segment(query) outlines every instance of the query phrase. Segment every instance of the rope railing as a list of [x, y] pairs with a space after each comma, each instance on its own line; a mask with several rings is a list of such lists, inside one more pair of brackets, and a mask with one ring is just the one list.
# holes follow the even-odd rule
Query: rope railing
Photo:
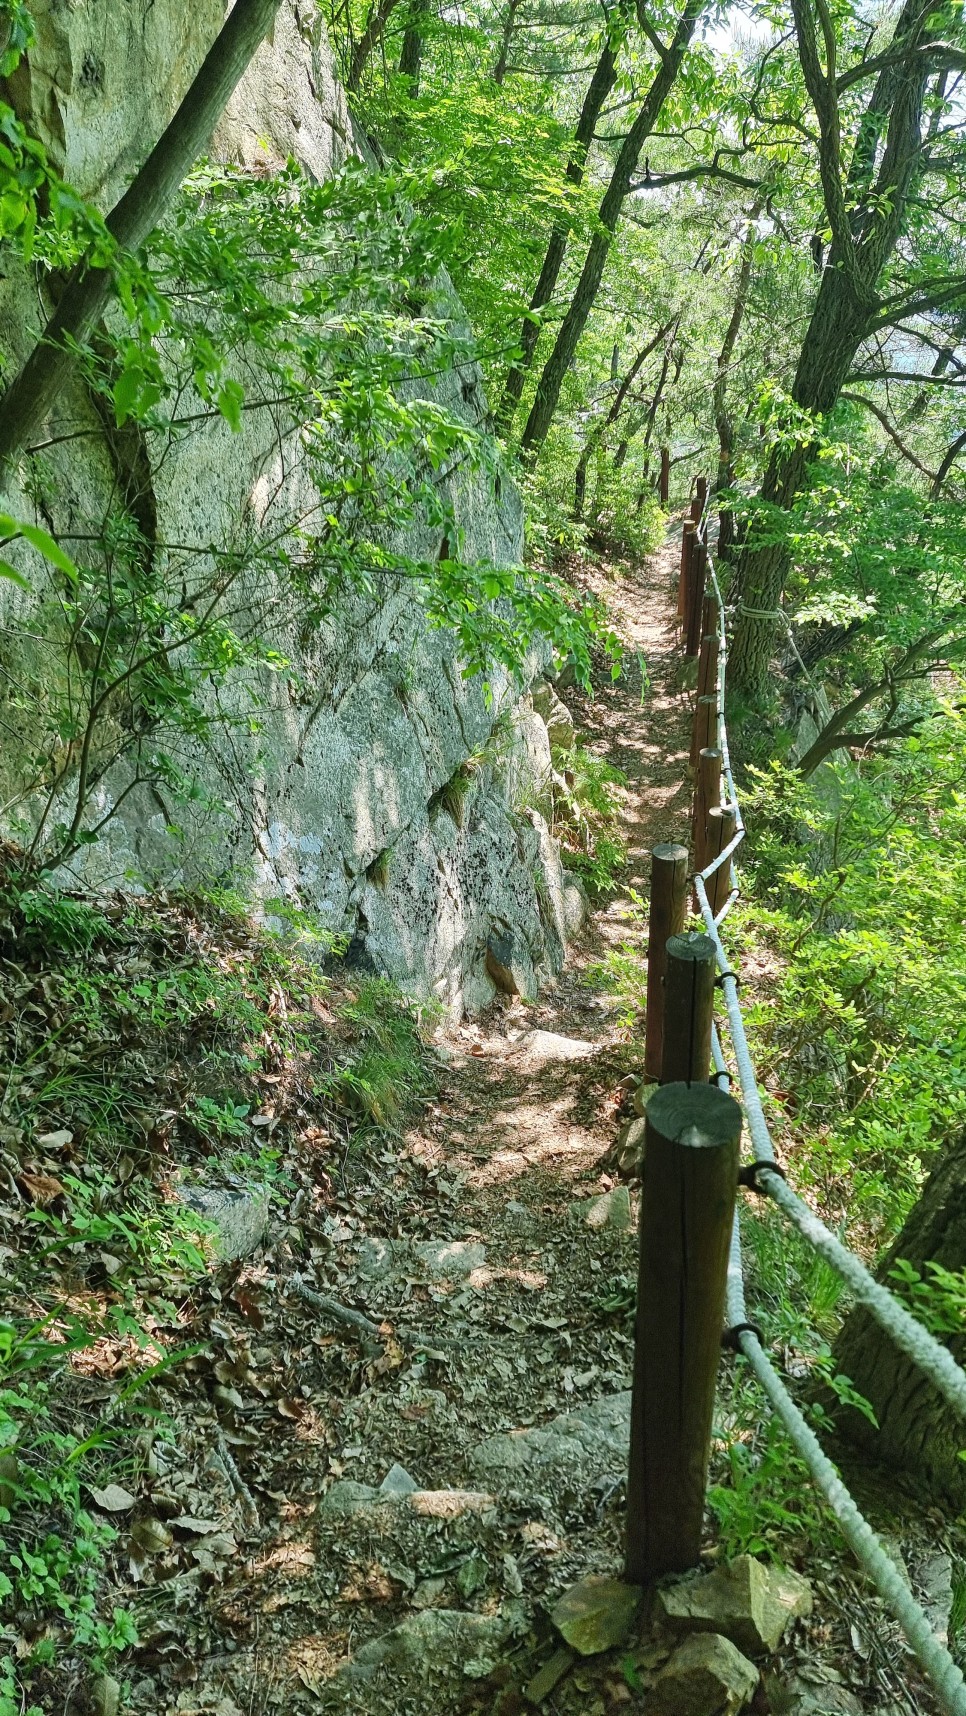
[[[721, 772], [729, 809], [734, 812], [736, 833], [726, 848], [693, 877], [695, 896], [707, 934], [713, 942], [746, 1124], [753, 1150], [752, 1189], [770, 1198], [807, 1241], [844, 1279], [857, 1302], [863, 1305], [952, 1406], [966, 1418], [966, 1375], [948, 1351], [826, 1226], [792, 1188], [777, 1163], [738, 997], [738, 978], [723, 943], [719, 927], [739, 892], [735, 887], [716, 915], [709, 899], [707, 883], [741, 846], [746, 832], [732, 770], [725, 715], [727, 648], [726, 610], [708, 544], [706, 505], [698, 522], [698, 536], [707, 555], [708, 576], [719, 620], [716, 695]], [[966, 1716], [966, 1680], [898, 1569], [859, 1510], [766, 1353], [756, 1327], [747, 1320], [738, 1216], [735, 1212], [726, 1288], [726, 1319], [736, 1348], [743, 1354], [856, 1557], [901, 1626], [918, 1661], [929, 1676], [949, 1716]], [[711, 1032], [715, 1083], [726, 1090], [731, 1082], [716, 1025]]]

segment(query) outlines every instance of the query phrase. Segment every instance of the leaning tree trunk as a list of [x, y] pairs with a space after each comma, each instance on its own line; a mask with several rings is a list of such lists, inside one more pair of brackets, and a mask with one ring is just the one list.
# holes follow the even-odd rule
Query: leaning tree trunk
[[[853, 1409], [836, 1408], [836, 1419], [843, 1433], [878, 1459], [909, 1474], [933, 1499], [944, 1499], [960, 1510], [966, 1503], [966, 1464], [958, 1455], [966, 1446], [966, 1421], [949, 1406], [911, 1360], [901, 1353], [885, 1330], [860, 1306], [847, 1318], [833, 1350], [837, 1366], [874, 1407], [878, 1430]], [[966, 1269], [966, 1133], [948, 1148], [928, 1179], [921, 1196], [878, 1271], [884, 1280], [900, 1258], [928, 1277], [924, 1265], [932, 1261], [955, 1273]], [[959, 1363], [966, 1359], [966, 1326], [961, 1334], [943, 1337]]]

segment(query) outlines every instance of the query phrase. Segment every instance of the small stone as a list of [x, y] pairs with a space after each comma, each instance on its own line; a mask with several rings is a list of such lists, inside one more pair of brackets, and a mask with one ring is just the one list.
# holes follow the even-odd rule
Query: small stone
[[411, 1599], [412, 1607], [418, 1611], [442, 1606], [441, 1601], [445, 1595], [446, 1587], [446, 1580], [442, 1577], [433, 1577], [422, 1580], [417, 1586]]
[[704, 1633], [687, 1638], [675, 1651], [656, 1679], [647, 1702], [648, 1716], [735, 1716], [751, 1699], [759, 1680], [758, 1670], [729, 1640], [715, 1633]]
[[454, 1611], [430, 1607], [415, 1613], [389, 1632], [364, 1644], [349, 1661], [340, 1666], [334, 1679], [341, 1683], [369, 1682], [375, 1675], [396, 1674], [405, 1676], [410, 1682], [449, 1671], [475, 1676], [489, 1671], [518, 1620], [512, 1612], [486, 1616], [470, 1611]]
[[831, 1670], [828, 1681], [820, 1684], [821, 1667], [816, 1663], [810, 1670], [810, 1679], [794, 1672], [787, 1675], [780, 1675], [767, 1671], [762, 1676], [770, 1710], [777, 1716], [863, 1716], [864, 1706], [857, 1696], [834, 1682]]
[[267, 1230], [270, 1211], [270, 1194], [267, 1187], [255, 1185], [242, 1189], [221, 1188], [194, 1185], [183, 1187], [179, 1194], [182, 1202], [212, 1225], [214, 1246], [219, 1261], [234, 1261], [251, 1255], [261, 1243]]
[[628, 1439], [630, 1431], [630, 1391], [606, 1396], [540, 1426], [499, 1433], [487, 1439], [470, 1453], [469, 1462], [474, 1475], [494, 1489], [518, 1491], [547, 1498], [554, 1504], [602, 1479], [620, 1476], [626, 1468]]
[[485, 1264], [486, 1255], [484, 1246], [474, 1242], [446, 1240], [428, 1240], [414, 1243], [413, 1252], [428, 1272], [444, 1277], [466, 1277]]
[[578, 934], [588, 914], [589, 906], [586, 889], [580, 879], [565, 870], [563, 876], [562, 900], [565, 930], [568, 938], [572, 939]]
[[615, 1147], [614, 1159], [619, 1172], [629, 1177], [634, 1177], [640, 1174], [643, 1157], [645, 1138], [645, 1120], [641, 1118], [633, 1118], [624, 1122], [618, 1131]]
[[568, 1644], [581, 1655], [595, 1655], [612, 1648], [625, 1640], [639, 1610], [643, 1594], [639, 1587], [628, 1585], [616, 1578], [591, 1575], [569, 1588], [557, 1602], [551, 1612], [551, 1620]]
[[530, 1680], [524, 1690], [524, 1697], [533, 1704], [538, 1704], [548, 1697], [577, 1659], [574, 1652], [564, 1647], [560, 1647]]
[[619, 1186], [608, 1192], [580, 1202], [574, 1207], [584, 1225], [595, 1230], [610, 1229], [625, 1232], [631, 1225], [630, 1195], [626, 1186]]
[[371, 1505], [377, 1500], [378, 1493], [375, 1488], [353, 1480], [346, 1479], [335, 1482], [322, 1498], [319, 1504], [319, 1510], [321, 1514], [339, 1516], [353, 1513]]
[[812, 1590], [804, 1579], [786, 1569], [767, 1567], [748, 1554], [710, 1574], [691, 1577], [661, 1590], [657, 1596], [658, 1607], [670, 1625], [679, 1631], [721, 1633], [748, 1654], [777, 1649], [793, 1619], [810, 1615], [813, 1604]]
[[639, 1116], [644, 1116], [649, 1102], [655, 1093], [661, 1088], [659, 1084], [651, 1080], [642, 1079], [635, 1088], [632, 1100], [635, 1113]]
[[387, 1473], [378, 1491], [379, 1497], [390, 1498], [402, 1497], [416, 1492], [419, 1488], [417, 1484], [399, 1463], [394, 1463]]

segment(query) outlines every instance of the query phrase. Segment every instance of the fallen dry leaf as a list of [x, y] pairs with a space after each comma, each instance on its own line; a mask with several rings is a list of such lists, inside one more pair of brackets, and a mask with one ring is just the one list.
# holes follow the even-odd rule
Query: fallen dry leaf
[[67, 1195], [66, 1188], [58, 1178], [50, 1175], [21, 1173], [18, 1177], [19, 1182], [35, 1205], [46, 1208], [60, 1197]]
[[96, 1505], [103, 1510], [109, 1512], [123, 1512], [135, 1506], [135, 1497], [122, 1487], [113, 1483], [101, 1489], [92, 1489], [90, 1493]]

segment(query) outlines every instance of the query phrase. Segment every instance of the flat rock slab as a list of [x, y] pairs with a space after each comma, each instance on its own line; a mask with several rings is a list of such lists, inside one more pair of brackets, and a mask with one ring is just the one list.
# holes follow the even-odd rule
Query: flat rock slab
[[830, 1670], [828, 1679], [822, 1679], [823, 1670], [819, 1664], [813, 1671], [809, 1671], [809, 1677], [793, 1672], [787, 1675], [774, 1674], [766, 1671], [763, 1676], [764, 1687], [773, 1716], [863, 1716], [865, 1707], [857, 1696], [831, 1678], [838, 1671]]
[[490, 1437], [472, 1452], [468, 1463], [476, 1477], [494, 1489], [537, 1492], [553, 1497], [576, 1484], [590, 1484], [605, 1476], [619, 1476], [626, 1466], [630, 1421], [630, 1390], [609, 1396], [556, 1418], [543, 1427], [515, 1430]]
[[424, 1280], [434, 1279], [464, 1280], [485, 1264], [485, 1247], [477, 1242], [445, 1239], [412, 1242], [399, 1239], [367, 1238], [360, 1246], [354, 1261], [355, 1272], [368, 1279], [382, 1281], [394, 1276]]
[[531, 1070], [536, 1070], [549, 1064], [584, 1059], [598, 1052], [599, 1045], [585, 1039], [577, 1039], [546, 1031], [535, 1030], [526, 1034], [515, 1046], [513, 1052], [514, 1062]]
[[641, 1588], [629, 1585], [615, 1578], [591, 1575], [569, 1588], [556, 1603], [551, 1612], [551, 1621], [572, 1649], [585, 1656], [600, 1654], [625, 1641], [639, 1612], [643, 1596]]
[[657, 1678], [647, 1700], [647, 1716], [734, 1716], [748, 1704], [758, 1685], [759, 1671], [727, 1638], [712, 1633], [691, 1636], [677, 1648]]
[[414, 1486], [410, 1490], [397, 1485], [387, 1488], [388, 1479], [378, 1488], [351, 1480], [340, 1480], [333, 1484], [319, 1503], [319, 1513], [323, 1516], [335, 1517], [365, 1514], [375, 1526], [383, 1510], [390, 1514], [400, 1509], [420, 1517], [442, 1520], [455, 1519], [469, 1513], [482, 1514], [494, 1507], [496, 1499], [487, 1492], [458, 1489], [422, 1490]]
[[574, 1216], [584, 1225], [594, 1230], [608, 1230], [614, 1233], [627, 1231], [631, 1225], [631, 1209], [629, 1192], [627, 1186], [619, 1186], [610, 1191], [580, 1202], [573, 1206]]
[[365, 1701], [358, 1707], [368, 1709], [369, 1693], [376, 1690], [391, 1697], [394, 1687], [404, 1686], [410, 1699], [419, 1683], [444, 1678], [482, 1678], [492, 1670], [520, 1619], [513, 1611], [490, 1615], [453, 1610], [428, 1608], [411, 1615], [397, 1627], [362, 1646], [349, 1661], [342, 1665], [333, 1678], [333, 1691], [338, 1693], [340, 1683], [358, 1686]]
[[776, 1650], [793, 1619], [810, 1615], [814, 1601], [809, 1583], [790, 1571], [761, 1563], [749, 1555], [744, 1555], [710, 1574], [693, 1576], [657, 1592], [658, 1613], [677, 1631], [719, 1633], [750, 1654]]

